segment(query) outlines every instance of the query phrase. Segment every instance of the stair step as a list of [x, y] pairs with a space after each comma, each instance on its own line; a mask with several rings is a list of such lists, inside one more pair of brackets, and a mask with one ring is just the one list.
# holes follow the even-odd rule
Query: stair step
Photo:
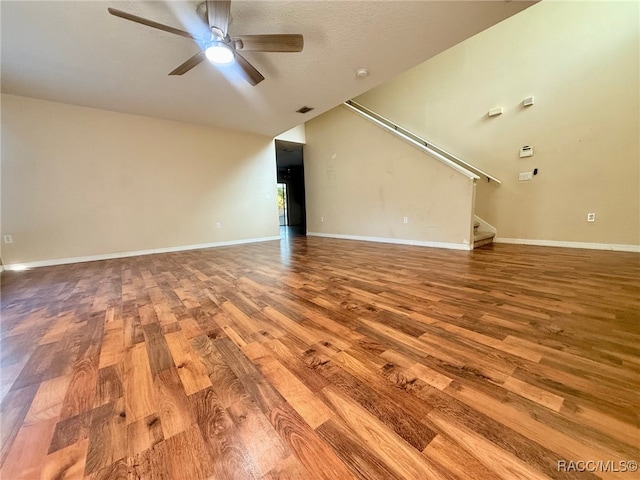
[[492, 244], [496, 233], [490, 232], [476, 232], [474, 235], [474, 249], [485, 245]]

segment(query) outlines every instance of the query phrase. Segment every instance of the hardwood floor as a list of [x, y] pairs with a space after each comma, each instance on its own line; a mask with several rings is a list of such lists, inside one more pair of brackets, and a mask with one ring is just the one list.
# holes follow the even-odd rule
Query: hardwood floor
[[628, 253], [501, 245], [466, 252], [294, 236], [285, 241], [42, 268], [2, 274], [1, 397], [1, 479], [270, 479], [556, 479], [639, 478], [631, 461], [640, 461], [638, 418], [640, 386], [640, 255]]

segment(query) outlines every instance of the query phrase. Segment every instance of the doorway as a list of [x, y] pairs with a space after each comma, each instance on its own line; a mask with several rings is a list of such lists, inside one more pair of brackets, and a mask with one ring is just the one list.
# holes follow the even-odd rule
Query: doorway
[[306, 219], [305, 196], [303, 150], [303, 144], [279, 140], [275, 140], [276, 152], [278, 200], [281, 231], [281, 236], [298, 235], [306, 235]]
[[289, 225], [288, 217], [287, 200], [287, 187], [286, 183], [278, 183], [277, 186], [278, 210], [279, 210], [279, 224], [281, 227]]

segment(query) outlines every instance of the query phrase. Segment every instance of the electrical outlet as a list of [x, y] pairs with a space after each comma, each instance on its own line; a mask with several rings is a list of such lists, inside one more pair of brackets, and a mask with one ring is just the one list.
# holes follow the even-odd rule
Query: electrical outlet
[[216, 223], [216, 228], [219, 229], [221, 228], [221, 223], [219, 222]]
[[520, 172], [519, 175], [519, 181], [531, 181], [533, 178], [533, 172]]
[[588, 213], [587, 216], [587, 222], [595, 222], [595, 213]]
[[12, 235], [4, 235], [4, 242], [7, 244], [12, 244], [13, 242]]
[[403, 222], [404, 224], [408, 224], [408, 217], [404, 216], [406, 217], [403, 217]]

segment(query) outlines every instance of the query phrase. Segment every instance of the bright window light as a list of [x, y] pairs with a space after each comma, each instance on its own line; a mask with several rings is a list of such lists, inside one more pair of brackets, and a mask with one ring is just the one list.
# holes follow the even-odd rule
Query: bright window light
[[228, 64], [234, 62], [234, 54], [230, 47], [225, 44], [221, 42], [215, 42], [205, 49], [205, 54], [209, 61], [215, 64]]

